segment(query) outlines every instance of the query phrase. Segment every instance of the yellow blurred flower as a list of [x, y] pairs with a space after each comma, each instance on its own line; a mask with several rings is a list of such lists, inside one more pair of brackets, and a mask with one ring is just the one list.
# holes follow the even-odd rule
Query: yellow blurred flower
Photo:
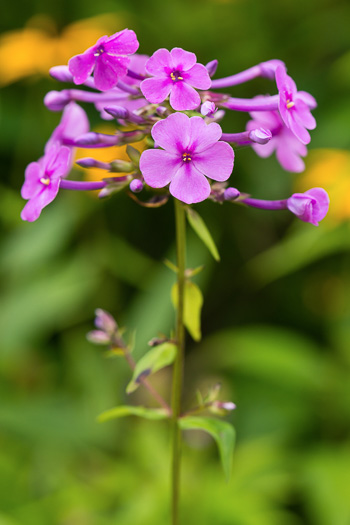
[[313, 187], [322, 187], [328, 192], [330, 199], [330, 208], [325, 221], [336, 224], [350, 219], [350, 152], [345, 150], [329, 149], [321, 149], [317, 150], [312, 150], [308, 155], [305, 172], [296, 179], [295, 192], [303, 192]]
[[25, 77], [33, 75], [48, 75], [48, 70], [55, 65], [67, 64], [69, 58], [84, 51], [98, 40], [104, 34], [112, 34], [119, 30], [123, 27], [123, 20], [114, 14], [107, 14], [79, 21], [69, 25], [59, 34], [52, 19], [45, 15], [38, 15], [29, 20], [25, 28], [8, 32], [0, 36], [0, 59], [1, 67], [0, 86], [4, 86]]

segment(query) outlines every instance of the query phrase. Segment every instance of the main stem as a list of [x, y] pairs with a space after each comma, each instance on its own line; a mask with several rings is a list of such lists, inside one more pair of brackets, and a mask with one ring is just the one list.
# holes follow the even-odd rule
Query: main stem
[[181, 430], [179, 427], [178, 421], [181, 411], [181, 402], [184, 364], [184, 350], [185, 342], [184, 319], [184, 301], [185, 279], [186, 230], [185, 209], [181, 202], [175, 199], [176, 248], [177, 268], [178, 268], [177, 279], [177, 290], [178, 294], [177, 303], [176, 332], [177, 351], [175, 363], [174, 362], [172, 393], [172, 525], [179, 525], [179, 511], [180, 479], [181, 445]]

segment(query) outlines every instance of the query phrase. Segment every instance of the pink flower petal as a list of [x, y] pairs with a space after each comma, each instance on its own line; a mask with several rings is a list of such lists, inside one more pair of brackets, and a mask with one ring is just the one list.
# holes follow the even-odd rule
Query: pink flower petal
[[139, 47], [139, 43], [136, 36], [135, 32], [126, 28], [125, 30], [116, 33], [110, 37], [108, 39], [104, 44], [104, 48], [107, 53], [113, 55], [126, 55], [135, 53]]
[[68, 174], [71, 166], [72, 157], [72, 153], [70, 148], [63, 146], [55, 151], [55, 156], [47, 161], [45, 168], [45, 172], [50, 178], [52, 180], [63, 177]]
[[234, 153], [232, 148], [228, 143], [220, 141], [199, 154], [195, 153], [192, 159], [193, 165], [201, 172], [208, 177], [216, 181], [226, 181], [232, 173], [234, 161]]
[[161, 48], [154, 53], [149, 59], [146, 64], [145, 68], [148, 74], [156, 76], [165, 76], [170, 75], [170, 73], [173, 69], [173, 61], [172, 57], [170, 53], [167, 49]]
[[44, 187], [40, 193], [36, 196], [27, 202], [22, 211], [21, 216], [22, 220], [25, 220], [31, 222], [36, 220], [40, 216], [42, 209], [54, 200], [59, 190], [60, 178], [50, 183], [49, 187]]
[[281, 166], [286, 170], [291, 172], [298, 173], [302, 172], [305, 168], [305, 164], [303, 160], [296, 152], [291, 149], [286, 148], [282, 143], [281, 147], [277, 147], [276, 152], [276, 157]]
[[193, 87], [197, 89], [206, 90], [210, 88], [211, 84], [211, 79], [205, 66], [201, 64], [195, 64], [191, 69], [183, 73], [183, 77], [186, 82]]
[[298, 91], [297, 96], [297, 98], [303, 100], [311, 110], [316, 108], [317, 107], [317, 103], [315, 99], [312, 95], [307, 92], [303, 91]]
[[22, 198], [26, 199], [30, 199], [36, 196], [40, 192], [42, 188], [42, 184], [39, 182], [41, 177], [43, 176], [43, 170], [40, 164], [36, 162], [31, 162], [27, 167], [25, 171], [25, 181], [23, 185], [21, 190], [21, 194]]
[[127, 70], [130, 60], [128, 57], [117, 57], [111, 56], [104, 52], [97, 59], [94, 72], [94, 81], [96, 88], [102, 91], [106, 91], [112, 88], [116, 85], [120, 78], [123, 78], [127, 74]]
[[173, 48], [170, 53], [173, 60], [173, 65], [175, 69], [182, 72], [188, 70], [193, 67], [196, 62], [196, 56], [194, 53], [186, 51], [181, 48]]
[[306, 103], [302, 100], [298, 98], [295, 102], [295, 108], [299, 119], [301, 124], [308, 129], [312, 129], [311, 130], [316, 128], [316, 121], [312, 114], [311, 113], [309, 108]]
[[70, 73], [73, 75], [73, 80], [75, 84], [81, 84], [85, 82], [92, 72], [96, 61], [96, 57], [94, 55], [95, 50], [95, 46], [82, 53], [84, 54], [77, 55], [71, 58], [68, 63]]
[[140, 159], [140, 168], [146, 184], [154, 188], [161, 188], [167, 185], [175, 175], [177, 171], [182, 164], [182, 158], [166, 151], [154, 149], [150, 149], [143, 152]]
[[206, 124], [203, 118], [199, 117], [192, 117], [190, 120], [190, 138], [188, 147], [191, 152], [199, 153], [205, 150], [210, 147], [217, 142], [220, 138], [222, 134], [222, 130], [219, 124], [215, 123]]
[[298, 118], [296, 118], [293, 113], [289, 118], [289, 128], [300, 141], [304, 144], [308, 144], [311, 140], [310, 134], [300, 122]]
[[297, 92], [297, 88], [295, 83], [293, 79], [288, 75], [284, 66], [281, 65], [276, 68], [276, 81], [277, 87], [279, 92], [287, 92], [291, 95], [293, 95]]
[[184, 163], [182, 165], [171, 182], [169, 189], [170, 193], [176, 198], [181, 201], [190, 204], [203, 201], [209, 197], [211, 189], [208, 181], [203, 174], [196, 169], [192, 162]]
[[197, 108], [200, 104], [201, 100], [199, 94], [190, 86], [183, 81], [179, 81], [174, 83], [170, 94], [170, 104], [174, 110], [178, 111], [193, 110]]
[[315, 198], [317, 202], [317, 206], [314, 207], [314, 217], [316, 221], [322, 220], [326, 215], [328, 211], [330, 202], [328, 194], [323, 188], [316, 187], [311, 189], [306, 192], [307, 195], [310, 195]]
[[152, 129], [152, 136], [156, 144], [169, 152], [182, 155], [182, 154], [186, 149], [189, 143], [190, 138], [191, 120], [188, 116], [182, 113], [173, 113], [164, 120], [157, 122]]
[[277, 137], [273, 137], [267, 144], [263, 145], [258, 144], [254, 143], [252, 145], [253, 150], [257, 153], [256, 154], [262, 158], [266, 158], [272, 155], [276, 148], [278, 143], [278, 141]]
[[140, 88], [142, 93], [147, 100], [151, 103], [155, 103], [155, 104], [163, 102], [168, 96], [171, 90], [173, 84], [169, 77], [163, 77], [161, 78], [152, 78], [146, 79], [140, 83]]

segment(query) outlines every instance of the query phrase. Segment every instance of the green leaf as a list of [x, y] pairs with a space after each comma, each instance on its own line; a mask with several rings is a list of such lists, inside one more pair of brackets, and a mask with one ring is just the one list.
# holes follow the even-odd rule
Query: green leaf
[[[199, 287], [187, 279], [185, 282], [184, 301], [184, 323], [191, 336], [195, 341], [199, 341], [201, 338], [201, 324], [200, 319], [203, 302], [203, 297]], [[176, 282], [171, 289], [171, 298], [175, 308], [177, 308], [178, 300], [178, 285]]]
[[208, 417], [201, 417], [187, 416], [189, 417], [180, 418], [179, 423], [182, 430], [203, 430], [212, 436], [216, 442], [219, 450], [220, 456], [226, 479], [228, 481], [230, 477], [232, 461], [232, 456], [235, 440], [235, 431], [232, 425], [227, 422], [221, 420]]
[[202, 241], [206, 246], [216, 261], [220, 261], [220, 256], [218, 252], [217, 248], [211, 235], [208, 229], [203, 220], [198, 213], [188, 206], [186, 209], [187, 216], [189, 223], [195, 232]]
[[126, 390], [127, 394], [131, 393], [137, 389], [140, 383], [140, 378], [143, 377], [148, 376], [169, 365], [174, 361], [177, 348], [173, 343], [166, 342], [149, 350], [137, 363], [133, 373], [132, 379], [128, 385]]
[[132, 406], [122, 405], [105, 411], [98, 416], [98, 421], [103, 422], [114, 419], [131, 415], [133, 415], [147, 419], [154, 420], [158, 420], [167, 418], [169, 416], [166, 410], [161, 408], [148, 408], [141, 406]]

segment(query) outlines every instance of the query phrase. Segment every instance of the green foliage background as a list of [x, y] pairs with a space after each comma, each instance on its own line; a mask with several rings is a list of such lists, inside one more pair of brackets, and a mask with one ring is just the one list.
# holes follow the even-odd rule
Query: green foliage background
[[[95, 307], [107, 308], [130, 333], [136, 329], [136, 358], [144, 354], [149, 338], [172, 329], [174, 314], [169, 292], [175, 278], [161, 261], [174, 258], [172, 204], [152, 211], [140, 208], [123, 194], [102, 202], [85, 195], [62, 192], [35, 224], [22, 224], [18, 216], [23, 205], [19, 192], [26, 164], [41, 156], [44, 144], [59, 119], [44, 108], [41, 101], [47, 89], [60, 89], [53, 80], [33, 77], [2, 88], [0, 101], [1, 177], [0, 208], [3, 230], [0, 258], [1, 289], [0, 310], [0, 525], [162, 525], [169, 522], [169, 432], [166, 423], [145, 421], [133, 418], [97, 424], [97, 414], [118, 404], [151, 402], [141, 389], [127, 397], [124, 390], [131, 376], [121, 360], [108, 360], [84, 338], [92, 327]], [[222, 525], [350, 525], [350, 380], [350, 324], [349, 225], [345, 220], [335, 226], [314, 228], [282, 213], [262, 212], [232, 205], [216, 206], [209, 202], [195, 206], [208, 225], [219, 247], [221, 262], [216, 264], [200, 241], [189, 231], [188, 266], [206, 265], [204, 271], [195, 279], [205, 294], [200, 344], [188, 339], [185, 404], [191, 406], [196, 388], [204, 389], [220, 380], [223, 398], [235, 401], [238, 409], [229, 418], [238, 430], [232, 480], [226, 485], [213, 441], [200, 433], [186, 435], [183, 470], [183, 524]], [[310, 148], [349, 148], [350, 4], [345, 0], [297, 0], [282, 5], [278, 0], [187, 0], [138, 2], [76, 0], [53, 2], [10, 3], [1, 15], [0, 28], [3, 32], [23, 26], [30, 17], [41, 12], [52, 16], [59, 28], [80, 19], [114, 11], [138, 34], [141, 53], [152, 54], [157, 48], [178, 46], [195, 52], [200, 62], [219, 59], [218, 76], [225, 76], [270, 58], [284, 59], [299, 88], [310, 92], [318, 99], [317, 122]], [[274, 158], [262, 160], [247, 148], [237, 152], [232, 183], [260, 198], [278, 198], [290, 194], [295, 175], [284, 173]], [[259, 80], [232, 90], [237, 96], [250, 96], [270, 90], [268, 81]], [[243, 130], [245, 114], [225, 118], [224, 131]], [[170, 379], [167, 369], [155, 376], [155, 384], [167, 395]]]

